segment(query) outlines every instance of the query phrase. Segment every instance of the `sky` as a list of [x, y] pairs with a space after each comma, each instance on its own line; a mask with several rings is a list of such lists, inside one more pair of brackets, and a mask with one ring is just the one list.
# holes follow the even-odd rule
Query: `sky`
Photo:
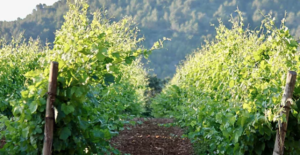
[[17, 20], [18, 17], [23, 18], [25, 18], [28, 14], [32, 13], [32, 10], [35, 9], [36, 5], [41, 3], [43, 4], [50, 5], [54, 4], [54, 3], [59, 0], [0, 0], [0, 21], [4, 21], [4, 20], [8, 21]]

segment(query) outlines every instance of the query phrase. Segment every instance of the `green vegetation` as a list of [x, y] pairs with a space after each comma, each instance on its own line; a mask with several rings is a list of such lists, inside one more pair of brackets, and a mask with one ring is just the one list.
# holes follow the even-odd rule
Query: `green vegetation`
[[12, 99], [19, 99], [21, 96], [20, 92], [24, 87], [24, 83], [26, 79], [23, 75], [29, 71], [39, 68], [39, 63], [38, 61], [40, 57], [45, 56], [45, 53], [39, 51], [46, 51], [49, 49], [46, 47], [41, 47], [39, 41], [30, 40], [26, 44], [24, 40], [12, 40], [9, 45], [3, 38], [0, 42], [0, 63], [4, 65], [0, 65], [0, 113], [1, 113], [9, 117], [12, 117], [11, 108], [9, 105], [9, 101]]
[[[56, 119], [53, 146], [53, 154], [120, 154], [109, 143], [110, 139], [123, 129], [124, 124], [134, 124], [133, 118], [142, 116], [166, 117], [175, 119], [174, 124], [186, 129], [186, 135], [194, 144], [196, 154], [271, 154], [273, 150], [277, 122], [286, 118], [278, 116], [282, 110], [280, 104], [287, 71], [293, 70], [299, 73], [300, 59], [299, 44], [295, 39], [300, 33], [299, 20], [300, 14], [299, 10], [300, 2], [295, 0], [284, 3], [276, 0], [231, 1], [211, 0], [198, 1], [194, 0], [140, 0], [91, 0], [87, 2], [70, 3], [68, 8], [65, 0], [61, 0], [52, 6], [38, 5], [31, 15], [13, 22], [0, 22], [0, 64], [0, 103], [0, 139], [5, 137], [6, 145], [0, 150], [0, 154], [40, 154], [43, 146], [45, 109], [50, 62], [56, 60], [59, 64], [58, 85], [55, 106]], [[285, 153], [293, 155], [299, 154], [300, 134], [300, 75], [294, 93], [285, 146]], [[175, 71], [175, 65], [200, 44], [206, 38], [214, 38], [192, 54], [178, 67], [177, 72], [171, 80], [159, 78], [172, 75]], [[148, 56], [150, 61], [146, 66], [154, 68], [158, 76], [148, 74], [143, 63]], [[165, 44], [167, 48], [152, 52], [160, 47], [162, 42], [153, 42], [164, 37], [172, 38]], [[229, 19], [227, 15], [239, 6], [238, 16], [231, 17], [228, 22], [220, 22]], [[259, 9], [263, 13], [274, 12], [263, 18], [259, 13]], [[96, 9], [105, 6], [107, 10], [104, 14]], [[142, 45], [142, 33], [148, 40]], [[217, 27], [208, 26], [208, 23], [217, 24]], [[283, 9], [288, 9], [286, 18]], [[222, 18], [218, 23], [217, 16]], [[24, 35], [19, 34], [25, 29]], [[280, 21], [274, 19], [284, 18]]]
[[[12, 41], [9, 45], [2, 41], [0, 53], [0, 62], [7, 64], [0, 67], [0, 72], [1, 92], [0, 138], [6, 137], [6, 145], [0, 150], [0, 154], [40, 154], [43, 145], [45, 109], [50, 62], [55, 61], [59, 62], [58, 85], [55, 107], [56, 119], [53, 146], [53, 154], [98, 154], [102, 154], [111, 152], [118, 153], [118, 150], [113, 149], [109, 144], [109, 139], [120, 131], [124, 124], [128, 123], [131, 118], [140, 116], [145, 110], [145, 93], [148, 83], [145, 72], [138, 56], [149, 54], [153, 50], [144, 50], [137, 45], [143, 40], [136, 38], [138, 30], [130, 18], [125, 18], [117, 22], [110, 22], [99, 12], [95, 12], [91, 22], [87, 17], [88, 4], [84, 2], [70, 4], [70, 10], [65, 16], [65, 21], [61, 28], [56, 33], [53, 49], [46, 47], [41, 47], [37, 40], [27, 43], [23, 41]], [[155, 43], [156, 47], [160, 45]]]
[[[253, 30], [259, 28], [263, 17], [260, 13], [267, 14], [271, 11], [276, 19], [281, 19], [285, 17], [285, 11], [287, 11], [286, 16], [286, 23], [290, 30], [290, 32], [295, 38], [300, 37], [300, 10], [300, 0], [294, 0], [285, 1], [275, 0], [184, 0], [94, 0], [89, 0], [90, 7], [88, 14], [89, 19], [94, 18], [89, 13], [104, 7], [107, 11], [107, 17], [117, 22], [126, 16], [131, 16], [138, 25], [141, 30], [141, 34], [145, 36], [146, 40], [143, 44], [146, 47], [150, 48], [155, 41], [164, 37], [170, 38], [173, 40], [165, 43], [165, 48], [154, 52], [149, 58], [150, 62], [146, 66], [155, 70], [152, 72], [157, 74], [159, 78], [172, 77], [176, 70], [175, 66], [196, 48], [200, 47], [206, 37], [212, 39], [215, 35], [215, 29], [211, 24], [218, 24], [218, 18], [222, 18], [226, 27], [230, 27], [229, 19], [229, 15], [235, 11], [238, 7], [244, 15], [244, 19], [246, 26]], [[48, 42], [53, 43], [55, 36], [54, 32], [59, 29], [64, 22], [63, 15], [68, 11], [67, 0], [60, 0], [51, 6], [41, 5], [37, 5], [35, 10], [25, 18], [10, 22], [0, 22], [0, 37], [6, 37], [9, 41], [11, 36], [17, 37], [20, 33], [24, 31], [24, 37], [28, 40], [31, 36], [35, 39], [39, 37], [43, 43]], [[280, 20], [276, 20], [275, 25], [280, 26]]]
[[[232, 28], [228, 29], [220, 21], [220, 26], [216, 28], [216, 36], [214, 41], [209, 42], [200, 50], [189, 57], [185, 63], [179, 67], [176, 74], [162, 93], [155, 98], [152, 105], [154, 117], [169, 117], [178, 120], [175, 124], [188, 129], [188, 136], [194, 143], [199, 154], [272, 154], [276, 130], [276, 124], [279, 119], [285, 119], [277, 116], [281, 110], [280, 104], [287, 71], [292, 70], [299, 72], [300, 59], [300, 52], [297, 50], [298, 44], [290, 34], [289, 30], [284, 24], [284, 19], [280, 28], [274, 26], [275, 21], [268, 15], [262, 22], [262, 26], [255, 31], [245, 28], [243, 18], [240, 11], [240, 16], [231, 19], [232, 24]], [[299, 147], [295, 147], [300, 143], [299, 133], [300, 107], [299, 101], [293, 104], [292, 113], [289, 120], [289, 124], [286, 141], [285, 149], [285, 154], [299, 154]], [[293, 99], [296, 100], [300, 97], [299, 75], [298, 77]]]

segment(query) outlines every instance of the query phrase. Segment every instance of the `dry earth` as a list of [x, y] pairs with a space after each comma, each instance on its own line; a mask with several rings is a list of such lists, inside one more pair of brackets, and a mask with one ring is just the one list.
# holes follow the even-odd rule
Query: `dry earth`
[[120, 134], [111, 140], [111, 144], [116, 148], [120, 150], [123, 154], [128, 153], [132, 155], [191, 155], [193, 150], [192, 145], [189, 140], [185, 138], [181, 138], [183, 131], [178, 127], [167, 127], [157, 125], [159, 124], [165, 124], [173, 121], [170, 119], [138, 119], [138, 121], [143, 121], [142, 125], [137, 123], [135, 126], [127, 126], [131, 129], [126, 129], [120, 132]]

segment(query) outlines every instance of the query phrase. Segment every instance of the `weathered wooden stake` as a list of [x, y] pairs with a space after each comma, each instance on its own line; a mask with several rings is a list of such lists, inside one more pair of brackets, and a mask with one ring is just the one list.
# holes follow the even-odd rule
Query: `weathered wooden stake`
[[58, 66], [58, 63], [56, 62], [51, 62], [50, 73], [49, 77], [48, 94], [46, 109], [45, 123], [44, 134], [43, 154], [44, 155], [51, 155], [52, 153], [53, 134], [54, 124], [54, 113], [53, 104], [55, 100], [57, 85]]
[[[286, 116], [286, 122], [283, 122], [279, 121], [278, 124], [279, 125], [277, 131], [274, 149], [273, 151], [273, 155], [283, 155], [284, 151], [284, 145], [285, 137], [287, 129], [288, 120], [291, 103], [290, 101], [292, 98], [293, 93], [296, 81], [297, 73], [293, 71], [289, 71], [287, 75], [286, 84], [283, 96], [281, 101], [281, 105], [284, 106], [284, 112]], [[282, 116], [283, 114], [281, 113], [280, 115]]]

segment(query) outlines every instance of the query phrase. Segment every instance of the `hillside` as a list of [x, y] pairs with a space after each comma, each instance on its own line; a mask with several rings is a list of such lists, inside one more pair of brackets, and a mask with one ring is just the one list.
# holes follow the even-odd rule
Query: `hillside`
[[[229, 26], [228, 20], [237, 8], [243, 13], [246, 25], [253, 29], [260, 27], [260, 22], [263, 18], [262, 14], [272, 13], [276, 20], [276, 25], [279, 26], [281, 19], [286, 16], [286, 23], [290, 30], [291, 34], [298, 38], [300, 35], [300, 12], [298, 8], [300, 8], [300, 1], [296, 0], [290, 0], [286, 2], [277, 0], [250, 0], [246, 1], [240, 0], [229, 0], [225, 1], [221, 0], [88, 0], [91, 12], [101, 8], [105, 8], [108, 17], [115, 21], [121, 20], [124, 16], [132, 16], [146, 39], [143, 46], [148, 47], [152, 46], [154, 42], [165, 37], [173, 39], [165, 43], [165, 48], [155, 52], [150, 56], [150, 61], [147, 65], [148, 68], [154, 69], [154, 73], [163, 78], [168, 76], [172, 76], [175, 72], [176, 65], [195, 49], [200, 47], [205, 38], [212, 38], [215, 34], [215, 28], [210, 24], [218, 24], [218, 18], [221, 18], [225, 26]], [[42, 42], [48, 42], [52, 43], [54, 39], [54, 32], [61, 26], [64, 21], [63, 15], [68, 11], [66, 0], [60, 0], [50, 7], [42, 4], [37, 5], [35, 10], [25, 18], [10, 22], [0, 22], [0, 37], [17, 37], [23, 31], [26, 39], [31, 37], [35, 39], [39, 36]]]

